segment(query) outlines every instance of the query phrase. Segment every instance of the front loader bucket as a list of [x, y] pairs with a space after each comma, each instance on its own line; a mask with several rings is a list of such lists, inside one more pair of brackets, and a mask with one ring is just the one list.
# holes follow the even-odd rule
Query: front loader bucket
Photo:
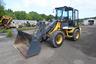
[[20, 52], [24, 57], [28, 58], [36, 55], [39, 54], [40, 50], [41, 50], [41, 46], [39, 41], [37, 41], [39, 40], [35, 38], [37, 37], [32, 36], [27, 33], [20, 31], [19, 30], [14, 44], [15, 46]]

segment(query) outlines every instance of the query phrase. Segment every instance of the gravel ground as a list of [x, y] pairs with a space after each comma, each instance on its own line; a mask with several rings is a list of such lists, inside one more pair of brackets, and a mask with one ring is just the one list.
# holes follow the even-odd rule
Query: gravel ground
[[[14, 41], [11, 37], [11, 39], [9, 38], [5, 38], [5, 37], [0, 39], [0, 64], [96, 64], [96, 48], [95, 50], [96, 44], [96, 26], [84, 26], [86, 27], [82, 27], [81, 38], [77, 41], [73, 42], [75, 41], [65, 40], [65, 41], [63, 45], [59, 48], [55, 48], [57, 49], [49, 47], [47, 44], [42, 43], [42, 49], [39, 55], [32, 57], [28, 59], [25, 59], [13, 46]], [[33, 31], [28, 31], [28, 33], [30, 33]]]

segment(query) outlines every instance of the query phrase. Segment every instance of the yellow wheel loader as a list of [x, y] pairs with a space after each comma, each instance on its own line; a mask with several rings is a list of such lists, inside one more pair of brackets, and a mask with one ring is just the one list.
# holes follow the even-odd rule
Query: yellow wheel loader
[[12, 20], [12, 17], [6, 16], [0, 16], [0, 28], [9, 28], [9, 26]]
[[36, 26], [37, 26], [38, 29], [34, 35], [30, 35], [26, 33], [19, 30], [14, 30], [16, 29], [12, 30], [15, 32], [12, 32], [16, 35], [17, 34], [15, 43], [14, 44], [15, 47], [27, 58], [31, 57], [40, 53], [41, 47], [41, 42], [46, 42], [48, 43], [55, 48], [56, 48], [60, 47], [63, 43], [65, 39], [65, 38], [69, 38], [75, 41], [79, 39], [80, 37], [80, 29], [78, 21], [78, 14], [79, 14], [78, 10], [71, 7], [63, 6], [65, 7], [61, 7], [55, 8], [56, 12], [56, 20], [54, 20], [48, 25], [47, 25], [43, 22], [38, 22]]

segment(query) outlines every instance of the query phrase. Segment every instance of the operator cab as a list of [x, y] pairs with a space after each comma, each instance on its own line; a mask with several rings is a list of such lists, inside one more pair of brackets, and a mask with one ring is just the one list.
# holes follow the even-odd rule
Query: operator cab
[[[71, 7], [64, 6], [64, 7], [59, 7], [54, 9], [56, 9], [56, 18], [57, 20], [62, 22], [62, 27], [64, 30], [65, 28], [68, 29], [68, 27], [75, 27], [75, 26], [78, 26], [78, 17], [80, 17], [78, 16], [79, 13], [78, 13], [78, 10]], [[67, 27], [67, 28], [66, 28]]]

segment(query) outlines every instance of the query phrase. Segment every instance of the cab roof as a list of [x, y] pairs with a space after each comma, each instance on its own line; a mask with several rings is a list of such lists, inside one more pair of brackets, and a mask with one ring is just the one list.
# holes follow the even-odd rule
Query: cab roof
[[61, 9], [72, 10], [77, 10], [78, 12], [78, 10], [71, 7], [63, 6], [65, 7], [58, 7], [54, 9]]

